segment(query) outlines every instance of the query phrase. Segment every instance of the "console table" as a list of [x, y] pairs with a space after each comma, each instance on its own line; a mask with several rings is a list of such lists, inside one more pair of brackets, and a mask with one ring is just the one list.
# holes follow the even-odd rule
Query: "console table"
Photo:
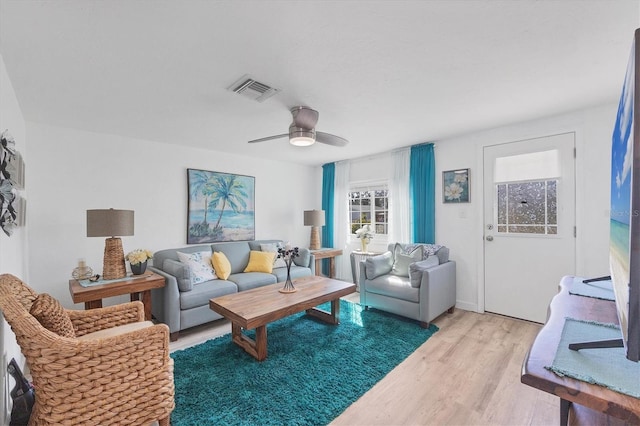
[[340, 255], [344, 252], [340, 249], [330, 248], [321, 248], [316, 250], [309, 250], [314, 255], [315, 259], [315, 271], [317, 276], [322, 276], [321, 267], [321, 259], [329, 259], [329, 278], [335, 278], [335, 257]]
[[618, 324], [615, 302], [569, 294], [574, 276], [568, 276], [563, 278], [560, 284], [560, 291], [553, 299], [550, 305], [547, 322], [538, 334], [524, 360], [521, 378], [521, 382], [525, 384], [560, 397], [560, 422], [562, 426], [569, 424], [604, 424], [611, 425], [640, 424], [640, 399], [616, 392], [604, 387], [568, 377], [561, 377], [545, 368], [553, 363], [564, 325], [565, 317]]
[[144, 306], [145, 316], [145, 320], [151, 320], [152, 316], [151, 309], [151, 289], [164, 287], [165, 283], [165, 278], [152, 272], [146, 272], [141, 276], [131, 277], [125, 280], [119, 280], [115, 282], [96, 285], [87, 287], [83, 287], [78, 280], [73, 279], [69, 280], [69, 292], [74, 303], [79, 303], [84, 302], [86, 310], [98, 308], [102, 307], [102, 299], [115, 296], [130, 294], [130, 301], [141, 300]]

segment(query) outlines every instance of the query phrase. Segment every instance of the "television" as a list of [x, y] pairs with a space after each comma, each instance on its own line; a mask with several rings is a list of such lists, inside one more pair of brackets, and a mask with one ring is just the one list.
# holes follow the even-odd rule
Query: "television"
[[609, 257], [610, 276], [587, 279], [583, 283], [611, 279], [616, 307], [621, 330], [621, 338], [612, 340], [572, 343], [568, 348], [575, 350], [597, 348], [624, 347], [627, 360], [640, 362], [640, 115], [640, 94], [634, 90], [640, 86], [640, 29], [636, 29], [618, 107], [612, 136], [611, 151], [611, 173]]
[[634, 89], [640, 85], [640, 28], [635, 32], [613, 131], [612, 138], [610, 224], [610, 271], [618, 316], [622, 334], [622, 342], [628, 359], [636, 362], [640, 361], [640, 115], [640, 94]]

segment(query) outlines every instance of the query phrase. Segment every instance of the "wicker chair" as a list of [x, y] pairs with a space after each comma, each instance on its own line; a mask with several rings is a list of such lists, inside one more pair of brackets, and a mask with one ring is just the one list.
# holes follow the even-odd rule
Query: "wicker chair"
[[144, 321], [143, 303], [134, 302], [103, 308], [84, 311], [66, 310], [75, 329], [76, 338], [62, 337], [46, 329], [30, 313], [31, 304], [37, 298], [37, 293], [17, 278], [7, 273], [0, 276], [0, 309], [14, 332], [32, 377], [36, 397], [29, 425], [122, 425], [147, 424], [157, 421], [161, 425], [168, 425], [174, 402], [173, 361], [169, 356], [169, 329], [165, 324], [153, 325], [109, 337], [93, 338], [87, 334], [117, 326]]

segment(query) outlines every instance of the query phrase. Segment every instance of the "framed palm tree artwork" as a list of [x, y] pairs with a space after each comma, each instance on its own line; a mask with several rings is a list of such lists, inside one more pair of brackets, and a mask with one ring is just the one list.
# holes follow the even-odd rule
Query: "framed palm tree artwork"
[[187, 244], [196, 244], [226, 241], [246, 241], [255, 239], [255, 177], [194, 169], [187, 169], [188, 192], [187, 233]]

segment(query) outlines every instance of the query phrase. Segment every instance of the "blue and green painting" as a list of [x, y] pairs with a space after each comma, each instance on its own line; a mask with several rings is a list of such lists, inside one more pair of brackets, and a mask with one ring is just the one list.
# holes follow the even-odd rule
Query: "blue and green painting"
[[187, 244], [196, 244], [226, 241], [246, 241], [255, 239], [255, 213], [254, 209], [255, 191], [255, 177], [194, 169], [187, 169], [189, 197], [188, 207]]

